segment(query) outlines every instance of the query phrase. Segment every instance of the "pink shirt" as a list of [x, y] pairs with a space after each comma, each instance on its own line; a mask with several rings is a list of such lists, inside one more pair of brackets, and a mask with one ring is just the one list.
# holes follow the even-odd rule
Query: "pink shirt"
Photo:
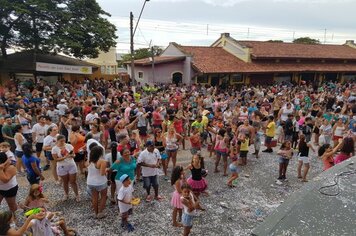
[[342, 162], [350, 158], [350, 156], [343, 153], [341, 153], [337, 155], [334, 159], [334, 163], [337, 164]]

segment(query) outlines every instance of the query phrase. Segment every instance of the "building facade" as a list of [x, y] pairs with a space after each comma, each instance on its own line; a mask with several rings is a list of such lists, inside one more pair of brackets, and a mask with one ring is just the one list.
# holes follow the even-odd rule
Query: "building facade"
[[[285, 82], [290, 82], [299, 83], [303, 82], [312, 83], [319, 83], [323, 81], [356, 81], [356, 46], [353, 41], [348, 41], [343, 45], [331, 45], [319, 44], [315, 45], [288, 43], [253, 41], [239, 41], [234, 39], [227, 33], [223, 33], [220, 38], [208, 47], [196, 46], [183, 46], [171, 42], [159, 57], [151, 58], [147, 58], [135, 61], [135, 78], [142, 83], [177, 83], [191, 84], [195, 83], [204, 84], [209, 84], [215, 86], [225, 86], [243, 84], [271, 84]], [[128, 71], [130, 74], [130, 66], [128, 63]]]

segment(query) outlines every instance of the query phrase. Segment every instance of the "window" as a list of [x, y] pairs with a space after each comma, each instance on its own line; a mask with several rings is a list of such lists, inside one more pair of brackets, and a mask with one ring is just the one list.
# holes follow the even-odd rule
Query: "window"
[[138, 78], [143, 79], [143, 72], [138, 72]]
[[231, 76], [230, 74], [230, 79], [231, 83], [243, 83], [243, 78], [242, 74], [232, 74]]
[[208, 76], [206, 75], [201, 75], [197, 77], [197, 83], [200, 84], [207, 84], [208, 82]]

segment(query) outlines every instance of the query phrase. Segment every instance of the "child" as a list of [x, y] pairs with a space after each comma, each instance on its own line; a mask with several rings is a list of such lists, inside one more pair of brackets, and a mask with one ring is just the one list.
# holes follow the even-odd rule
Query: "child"
[[203, 179], [202, 172], [201, 163], [201, 159], [199, 155], [194, 155], [192, 159], [191, 164], [186, 168], [189, 169], [191, 172], [191, 176], [192, 177], [188, 178], [187, 182], [191, 187], [195, 195], [199, 198], [200, 193], [204, 192], [206, 190], [207, 186], [207, 182], [204, 177]]
[[[299, 151], [298, 164], [297, 172], [298, 170], [298, 178], [303, 180], [301, 181], [303, 182], [307, 182], [306, 176], [310, 167], [309, 148], [310, 148], [315, 152], [310, 142], [308, 144], [305, 139], [305, 135], [301, 134], [303, 135], [300, 135], [300, 139], [298, 147]], [[303, 174], [303, 176], [301, 172], [303, 164], [304, 164]]]
[[193, 156], [194, 155], [201, 150], [201, 141], [199, 129], [195, 128], [197, 127], [192, 127], [192, 133], [190, 137], [191, 148], [191, 152]]
[[306, 143], [307, 141], [308, 143], [311, 139], [313, 129], [312, 118], [310, 117], [306, 117], [305, 119], [305, 123], [302, 127], [302, 132], [305, 136]]
[[238, 140], [238, 144], [240, 147], [240, 165], [245, 166], [247, 163], [247, 156], [249, 148], [249, 136], [250, 135], [241, 133], [239, 136]]
[[8, 142], [2, 142], [0, 145], [0, 151], [5, 153], [8, 159], [10, 159], [11, 163], [11, 165], [17, 166], [16, 165], [17, 161], [13, 152], [10, 150], [11, 146]]
[[287, 167], [289, 163], [289, 161], [292, 157], [293, 153], [291, 148], [291, 144], [289, 141], [285, 141], [281, 146], [281, 148], [278, 152], [278, 155], [280, 155], [279, 160], [279, 175], [277, 183], [280, 184], [281, 184], [280, 180], [285, 180], [286, 182], [286, 175]]
[[173, 169], [171, 179], [171, 184], [174, 185], [175, 192], [174, 190], [171, 201], [171, 204], [174, 209], [173, 210], [172, 216], [173, 220], [173, 226], [176, 227], [182, 227], [182, 224], [177, 222], [177, 212], [179, 215], [179, 219], [183, 218], [182, 217], [182, 212], [183, 206], [180, 199], [182, 190], [181, 189], [182, 184], [186, 182], [184, 174], [184, 170], [182, 166], [177, 166]]
[[236, 142], [234, 141], [232, 141], [230, 149], [230, 157], [232, 162], [229, 167], [229, 168], [231, 172], [231, 176], [228, 180], [227, 185], [232, 188], [237, 186], [233, 185], [233, 181], [238, 178], [238, 174], [240, 171], [240, 169], [238, 165], [238, 159], [239, 147], [238, 147]]
[[30, 228], [32, 232], [32, 235], [41, 236], [57, 236], [61, 235], [61, 232], [60, 227], [63, 231], [65, 236], [69, 236], [76, 235], [75, 231], [72, 229], [67, 228], [64, 219], [62, 218], [55, 222], [52, 221], [55, 214], [47, 212], [46, 212], [45, 208], [40, 208], [40, 212], [38, 213], [36, 218], [31, 220], [30, 224], [29, 224], [28, 228]]
[[25, 204], [21, 204], [21, 208], [25, 209], [40, 208], [46, 208], [46, 204], [50, 202], [49, 201], [44, 195], [42, 192], [42, 186], [41, 186], [37, 184], [33, 184], [30, 188], [29, 193], [24, 203]]
[[121, 223], [121, 227], [128, 230], [128, 232], [132, 232], [135, 228], [128, 222], [128, 218], [132, 213], [132, 206], [131, 202], [133, 198], [133, 188], [131, 184], [131, 180], [127, 174], [123, 174], [120, 178], [120, 182], [122, 183], [122, 187], [119, 190], [117, 198], [118, 198], [119, 211], [120, 211], [122, 221]]
[[182, 192], [181, 200], [183, 207], [182, 223], [184, 228], [183, 235], [183, 236], [187, 236], [189, 235], [193, 225], [193, 218], [196, 212], [196, 209], [205, 210], [201, 208], [199, 201], [194, 195], [192, 192], [192, 190], [191, 186], [187, 184], [183, 184], [181, 188]]

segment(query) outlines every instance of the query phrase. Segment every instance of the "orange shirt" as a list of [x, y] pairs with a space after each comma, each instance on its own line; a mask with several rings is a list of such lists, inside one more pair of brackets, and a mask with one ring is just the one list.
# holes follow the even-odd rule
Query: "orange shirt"
[[78, 153], [80, 148], [82, 148], [85, 144], [85, 137], [83, 135], [76, 133], [75, 135], [77, 139], [77, 142], [74, 146], [73, 144], [74, 152], [74, 153]]

